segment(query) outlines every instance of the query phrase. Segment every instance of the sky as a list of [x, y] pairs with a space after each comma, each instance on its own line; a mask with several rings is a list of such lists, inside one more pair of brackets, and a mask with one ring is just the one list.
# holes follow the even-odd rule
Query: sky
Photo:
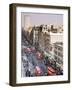
[[22, 13], [24, 17], [25, 16], [27, 15], [30, 16], [30, 22], [32, 26], [37, 25], [45, 24], [46, 25], [52, 25], [50, 24], [57, 25], [63, 25], [63, 15], [62, 14], [58, 14], [44, 13]]

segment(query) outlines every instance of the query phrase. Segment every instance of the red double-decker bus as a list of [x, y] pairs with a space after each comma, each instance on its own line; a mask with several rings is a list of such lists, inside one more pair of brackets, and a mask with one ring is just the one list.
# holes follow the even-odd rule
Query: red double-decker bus
[[51, 67], [48, 67], [48, 75], [52, 75], [50, 76], [56, 75], [56, 71]]

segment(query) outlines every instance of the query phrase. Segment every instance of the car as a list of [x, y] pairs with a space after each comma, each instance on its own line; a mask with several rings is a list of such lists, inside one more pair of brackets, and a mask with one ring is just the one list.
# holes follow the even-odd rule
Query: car
[[26, 48], [23, 48], [23, 50], [26, 54], [27, 51]]
[[43, 59], [43, 55], [39, 52], [37, 52], [36, 55], [37, 59], [39, 60]]
[[27, 48], [27, 51], [30, 52], [31, 52], [31, 48]]
[[27, 53], [31, 53], [31, 48], [24, 48], [24, 52]]
[[41, 76], [42, 75], [42, 71], [40, 67], [38, 66], [36, 66], [35, 69], [35, 75], [37, 76]]
[[36, 50], [35, 47], [32, 47], [31, 50], [33, 52], [37, 51]]

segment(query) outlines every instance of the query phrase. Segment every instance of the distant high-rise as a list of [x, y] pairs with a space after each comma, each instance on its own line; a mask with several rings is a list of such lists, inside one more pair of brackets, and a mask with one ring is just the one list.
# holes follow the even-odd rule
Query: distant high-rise
[[53, 30], [53, 25], [51, 25], [51, 30]]
[[28, 29], [31, 25], [31, 19], [30, 15], [24, 15], [24, 29], [27, 30], [28, 30]]

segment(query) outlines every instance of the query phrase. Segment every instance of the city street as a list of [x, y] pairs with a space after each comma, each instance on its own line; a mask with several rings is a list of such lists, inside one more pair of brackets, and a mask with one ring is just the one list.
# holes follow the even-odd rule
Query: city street
[[[39, 66], [42, 70], [43, 71], [42, 75], [44, 75], [46, 70], [46, 67], [44, 63], [44, 60], [38, 60], [36, 56], [36, 52], [38, 51], [31, 52], [33, 51], [29, 52], [30, 51], [25, 52], [25, 49], [28, 48], [33, 48], [28, 42], [25, 38], [24, 38], [22, 42], [22, 76], [26, 76], [26, 74], [25, 74], [28, 69], [30, 71], [32, 76], [34, 76], [35, 73], [34, 72], [36, 66]], [[25, 64], [25, 62], [26, 62], [26, 63]]]
[[40, 51], [36, 50], [34, 46], [32, 46], [27, 40], [25, 36], [22, 40], [22, 41], [21, 45], [22, 44], [21, 48], [22, 46], [22, 50], [21, 53], [22, 51], [21, 56], [22, 54], [21, 59], [22, 57], [21, 61], [22, 59], [21, 64], [21, 76], [24, 77], [29, 77], [38, 76], [42, 76], [53, 75], [60, 74], [60, 70], [59, 72], [54, 70], [53, 68], [55, 67], [55, 64], [53, 64], [49, 62], [47, 62], [48, 60], [46, 62], [45, 58], [41, 58], [41, 56]]

